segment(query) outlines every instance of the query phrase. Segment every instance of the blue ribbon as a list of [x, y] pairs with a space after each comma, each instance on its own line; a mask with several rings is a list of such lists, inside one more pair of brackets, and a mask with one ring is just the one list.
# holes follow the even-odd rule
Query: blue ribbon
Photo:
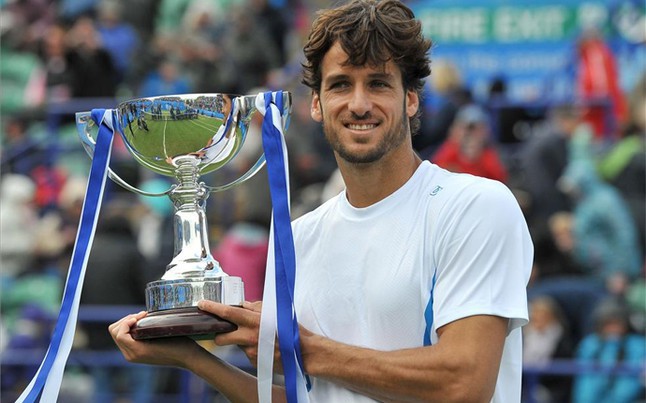
[[70, 319], [76, 321], [76, 314], [71, 319], [75, 296], [82, 285], [86, 258], [89, 253], [95, 230], [96, 218], [99, 212], [103, 187], [105, 182], [106, 171], [108, 166], [113, 132], [108, 126], [102, 123], [104, 109], [94, 109], [92, 113], [92, 119], [100, 125], [93, 156], [91, 169], [73, 255], [70, 263], [69, 272], [60, 311], [53, 333], [49, 348], [34, 381], [33, 386], [25, 398], [24, 402], [36, 402], [46, 384], [55, 360], [59, 353], [64, 354], [66, 361], [70, 351], [60, 351], [64, 333]]
[[[276, 284], [277, 328], [279, 347], [284, 373], [287, 398], [288, 403], [297, 402], [297, 371], [304, 371], [301, 351], [297, 317], [294, 308], [295, 254], [289, 207], [287, 183], [285, 168], [287, 162], [283, 150], [280, 131], [273, 124], [271, 104], [273, 103], [272, 92], [264, 94], [266, 110], [262, 126], [263, 149], [266, 157], [268, 174], [274, 219], [274, 242], [276, 269]], [[283, 91], [276, 93], [275, 104], [281, 114], [283, 111]]]

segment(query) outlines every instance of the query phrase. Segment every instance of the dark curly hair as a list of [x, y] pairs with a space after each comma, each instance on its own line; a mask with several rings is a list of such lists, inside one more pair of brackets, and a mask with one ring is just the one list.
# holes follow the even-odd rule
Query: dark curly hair
[[[421, 25], [409, 8], [398, 0], [355, 0], [339, 7], [319, 11], [304, 49], [304, 53], [306, 60], [303, 64], [303, 83], [318, 93], [321, 87], [321, 62], [328, 51], [337, 41], [349, 57], [345, 63], [354, 66], [380, 66], [391, 60], [398, 66], [401, 72], [404, 90], [414, 90], [421, 96], [424, 80], [431, 72], [429, 52], [432, 42], [423, 36]], [[412, 134], [419, 129], [419, 113], [410, 119]]]

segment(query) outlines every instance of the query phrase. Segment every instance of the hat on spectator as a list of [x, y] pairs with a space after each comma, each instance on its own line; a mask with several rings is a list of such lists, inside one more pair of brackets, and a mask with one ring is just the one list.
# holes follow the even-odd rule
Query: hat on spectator
[[471, 104], [461, 107], [455, 117], [455, 123], [461, 123], [466, 125], [477, 124], [489, 124], [489, 119], [486, 112], [478, 105]]

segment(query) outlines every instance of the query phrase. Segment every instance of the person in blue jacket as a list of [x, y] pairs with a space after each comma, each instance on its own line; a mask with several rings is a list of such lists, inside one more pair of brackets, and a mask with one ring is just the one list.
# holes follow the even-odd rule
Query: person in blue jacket
[[[624, 403], [632, 403], [644, 395], [644, 387], [642, 380], [646, 355], [646, 337], [631, 331], [628, 318], [628, 312], [624, 305], [615, 300], [611, 299], [600, 304], [595, 313], [596, 321], [596, 329], [581, 341], [576, 352], [576, 358], [578, 362], [585, 365], [581, 374], [576, 377], [573, 393], [573, 403], [603, 402]], [[589, 366], [600, 367], [611, 372], [596, 370], [592, 372], [586, 371]]]

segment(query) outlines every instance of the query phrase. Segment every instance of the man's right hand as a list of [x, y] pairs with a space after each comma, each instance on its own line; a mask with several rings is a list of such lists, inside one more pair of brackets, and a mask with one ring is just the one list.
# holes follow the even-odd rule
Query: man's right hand
[[143, 340], [135, 340], [131, 334], [131, 329], [138, 321], [145, 317], [147, 313], [143, 311], [136, 314], [129, 315], [110, 325], [108, 329], [113, 339], [128, 362], [185, 368], [195, 354], [199, 353], [204, 349], [188, 337], [178, 337]]

